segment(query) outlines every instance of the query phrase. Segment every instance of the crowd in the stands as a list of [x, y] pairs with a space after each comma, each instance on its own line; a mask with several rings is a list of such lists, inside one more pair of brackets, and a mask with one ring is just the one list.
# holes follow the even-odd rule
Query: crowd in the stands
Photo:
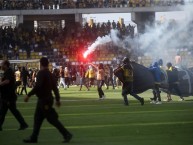
[[[15, 10], [42, 9], [59, 9], [78, 8], [113, 8], [132, 7], [141, 7], [160, 6], [169, 6], [184, 5], [186, 1], [185, 0], [139, 0], [0, 0], [0, 9], [7, 10]], [[192, 1], [190, 0], [187, 1], [188, 3], [192, 3]]]
[[[130, 24], [126, 26], [124, 23], [120, 24], [119, 22], [112, 22], [108, 21], [107, 23], [98, 24], [92, 23], [92, 26], [87, 23], [83, 26], [78, 25], [74, 26], [75, 25], [67, 26], [62, 30], [47, 28], [48, 29], [43, 29], [39, 28], [35, 30], [30, 30], [24, 29], [23, 30], [22, 25], [16, 28], [6, 27], [1, 27], [0, 30], [0, 51], [1, 57], [5, 56], [9, 58], [18, 58], [19, 52], [20, 51], [26, 51], [27, 53], [28, 58], [30, 58], [30, 52], [32, 51], [39, 52], [44, 50], [59, 49], [65, 49], [69, 51], [77, 52], [82, 51], [79, 49], [87, 48], [87, 46], [91, 44], [100, 36], [104, 36], [108, 34], [109, 34], [111, 29], [117, 29], [120, 33], [120, 38], [126, 35], [129, 36], [134, 37], [134, 29], [135, 27], [131, 25]], [[62, 45], [62, 48], [55, 48], [56, 46], [55, 44], [59, 44], [57, 46]]]

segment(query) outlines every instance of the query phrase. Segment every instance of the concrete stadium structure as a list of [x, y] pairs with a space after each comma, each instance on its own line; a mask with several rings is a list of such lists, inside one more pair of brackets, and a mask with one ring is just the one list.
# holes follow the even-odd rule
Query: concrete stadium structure
[[[78, 23], [82, 24], [82, 14], [113, 13], [131, 13], [131, 18], [133, 22], [137, 24], [139, 33], [143, 33], [145, 28], [145, 24], [147, 23], [151, 25], [154, 22], [155, 18], [155, 13], [158, 12], [182, 11], [184, 10], [184, 6], [152, 6], [148, 7], [138, 7], [118, 8], [99, 8], [73, 9], [54, 9], [34, 10], [1, 10], [0, 15], [1, 16], [16, 16], [17, 18], [17, 22], [16, 20], [17, 26], [22, 23], [26, 28], [33, 29], [34, 27], [34, 20], [39, 21], [58, 21], [65, 20], [66, 25], [74, 23]], [[191, 7], [192, 5], [188, 6]]]

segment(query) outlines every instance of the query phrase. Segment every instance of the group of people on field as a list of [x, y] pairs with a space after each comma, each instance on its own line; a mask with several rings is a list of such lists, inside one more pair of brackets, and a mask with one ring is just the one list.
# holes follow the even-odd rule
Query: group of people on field
[[[167, 82], [166, 82], [168, 86], [167, 87], [166, 91], [167, 95], [167, 99], [164, 101], [171, 101], [171, 94], [173, 90], [174, 90], [179, 97], [180, 97], [179, 101], [183, 101], [184, 99], [181, 93], [179, 86], [179, 77], [177, 68], [173, 66], [171, 62], [168, 62], [166, 65]], [[158, 62], [154, 62], [154, 64], [149, 67], [149, 69], [152, 73], [155, 81], [155, 85], [153, 89], [153, 98], [149, 98], [151, 99], [151, 103], [156, 104], [162, 104], [161, 99], [161, 93], [160, 89], [163, 81], [164, 81], [163, 74], [161, 70], [163, 70], [163, 62], [161, 58]]]
[[[23, 140], [24, 143], [36, 143], [38, 142], [38, 138], [41, 126], [45, 118], [46, 119], [47, 119], [49, 123], [56, 127], [63, 137], [64, 139], [63, 143], [68, 143], [72, 139], [72, 135], [62, 124], [58, 119], [58, 115], [54, 108], [53, 107], [54, 101], [56, 105], [59, 108], [61, 104], [59, 91], [57, 87], [57, 83], [56, 80], [53, 75], [49, 70], [48, 65], [49, 67], [49, 62], [47, 58], [43, 57], [40, 60], [40, 69], [37, 74], [36, 77], [36, 82], [34, 86], [31, 90], [24, 98], [24, 102], [28, 102], [29, 98], [33, 95], [35, 95], [38, 97], [37, 102], [36, 110], [34, 116], [34, 122], [33, 129], [32, 133], [30, 137]], [[20, 112], [17, 108], [17, 105], [16, 100], [17, 102], [16, 86], [18, 79], [16, 82], [16, 79], [19, 75], [18, 71], [14, 72], [11, 68], [10, 66], [10, 62], [8, 60], [4, 60], [1, 65], [3, 72], [4, 70], [0, 83], [0, 131], [4, 130], [3, 129], [2, 127], [8, 110], [12, 111], [11, 112], [17, 120], [19, 122], [20, 126], [18, 130], [24, 130], [28, 128], [28, 124], [27, 123]], [[24, 79], [23, 72], [22, 70], [22, 79]], [[52, 92], [53, 90], [55, 97], [56, 98], [53, 97]]]
[[[75, 85], [80, 86], [80, 91], [82, 90], [82, 86], [86, 87], [89, 92], [90, 88], [90, 87], [94, 86], [94, 88], [97, 84], [97, 68], [94, 64], [90, 64], [88, 65], [81, 65], [74, 67], [64, 66], [66, 67], [60, 66], [59, 68], [55, 68], [51, 71], [55, 78], [56, 79], [58, 88], [64, 87], [62, 88], [66, 89], [68, 88], [72, 85]], [[15, 71], [14, 73], [16, 82], [16, 86], [15, 90], [17, 95], [23, 95], [23, 90], [26, 95], [27, 93], [27, 87], [32, 88], [35, 86], [37, 74], [39, 70], [37, 69], [33, 69], [29, 68], [28, 70], [27, 66], [19, 67], [21, 66], [17, 66], [15, 67]], [[104, 84], [106, 85], [106, 89], [108, 89], [111, 84], [114, 90], [116, 86], [119, 87], [120, 83], [120, 82], [116, 76], [114, 76], [113, 71], [114, 69], [112, 65], [104, 65], [103, 70], [104, 68]]]
[[[28, 94], [26, 90], [28, 76], [30, 78], [30, 73], [23, 67], [21, 73], [19, 69], [15, 72], [11, 69], [10, 64], [8, 60], [4, 60], [1, 65], [2, 69], [4, 72], [1, 79], [0, 84], [0, 95], [1, 93], [0, 102], [0, 131], [4, 130], [2, 128], [8, 108], [20, 124], [19, 130], [23, 130], [29, 127], [28, 125], [19, 111], [16, 104], [17, 96], [16, 92], [17, 92], [16, 87], [20, 85], [20, 81], [22, 80], [24, 86], [21, 90], [26, 92], [26, 96], [24, 97], [24, 101], [28, 102], [31, 96], [35, 95], [38, 97], [36, 109], [34, 116], [34, 122], [33, 131], [30, 137], [22, 141], [25, 143], [37, 143], [41, 125], [44, 119], [47, 119], [49, 123], [56, 127], [62, 135], [64, 139], [63, 143], [68, 143], [72, 139], [73, 135], [66, 129], [58, 119], [58, 115], [53, 107], [54, 101], [57, 107], [61, 105], [60, 101], [60, 97], [59, 88], [62, 83], [66, 87], [70, 84], [66, 84], [69, 80], [67, 77], [69, 76], [70, 72], [67, 67], [64, 68], [61, 66], [58, 73], [56, 69], [52, 72], [48, 70], [49, 62], [47, 58], [43, 57], [40, 60], [40, 69], [36, 75], [35, 83], [31, 91]], [[133, 91], [134, 87], [134, 69], [132, 64], [129, 58], [125, 57], [122, 61], [122, 63], [119, 67], [114, 70], [111, 66], [107, 65], [108, 69], [112, 74], [108, 76], [114, 77], [113, 75], [118, 76], [115, 74], [119, 71], [121, 71], [122, 93], [123, 100], [125, 105], [128, 106], [129, 102], [127, 96], [129, 94], [139, 101], [142, 106], [144, 105], [144, 98], [140, 97]], [[80, 91], [83, 85], [85, 85], [88, 91], [93, 83], [94, 79], [90, 77], [96, 72], [97, 88], [99, 100], [105, 99], [105, 94], [102, 88], [105, 82], [106, 72], [105, 66], [102, 62], [97, 65], [90, 63], [88, 69], [87, 69], [81, 64], [78, 70], [80, 78]], [[161, 59], [160, 61], [154, 63], [149, 69], [152, 74], [154, 78], [153, 97], [151, 103], [161, 104], [160, 85], [162, 80], [161, 75], [161, 68], [163, 63]], [[168, 88], [167, 92], [168, 96], [167, 101], [171, 101], [171, 93], [173, 89], [177, 92], [177, 95], [179, 95], [181, 100], [184, 100], [181, 94], [178, 84], [178, 70], [169, 62], [167, 64]], [[88, 85], [84, 80], [88, 77]], [[52, 94], [52, 90], [54, 93], [55, 99]], [[113, 82], [112, 84], [114, 89]], [[71, 80], [74, 81], [74, 79]]]
[[[119, 78], [115, 76], [113, 72], [115, 69], [114, 65], [106, 64], [105, 65], [101, 63], [97, 65], [90, 63], [86, 65], [81, 65], [72, 67], [66, 66], [65, 67], [61, 66], [58, 69], [56, 68], [53, 69], [52, 72], [56, 80], [58, 88], [62, 87], [65, 89], [69, 88], [70, 85], [75, 85], [80, 86], [79, 89], [81, 91], [83, 86], [85, 86], [88, 92], [92, 86], [97, 86], [97, 88], [99, 95], [99, 99], [104, 99], [105, 97], [104, 93], [102, 90], [102, 86], [105, 85], [107, 90], [108, 89], [109, 89], [110, 84], [114, 90], [116, 88], [114, 87], [119, 87], [119, 83], [124, 89], [124, 82], [120, 82]], [[18, 66], [15, 72], [16, 86], [16, 92], [18, 95], [22, 95], [24, 90], [27, 95], [27, 91], [26, 87], [34, 87], [36, 82], [36, 78], [38, 71], [37, 69], [31, 70], [33, 69], [27, 69], [26, 67], [22, 67], [22, 69]], [[155, 81], [155, 85], [153, 89], [153, 97], [149, 99], [151, 99], [151, 103], [156, 104], [161, 104], [161, 93], [160, 89], [163, 79], [163, 75], [161, 71], [162, 69], [163, 71], [163, 62], [160, 58], [160, 60], [154, 63], [149, 67], [149, 71], [151, 72], [153, 76]], [[167, 99], [164, 101], [171, 101], [171, 92], [174, 90], [180, 98], [181, 102], [184, 99], [179, 88], [179, 84], [178, 71], [176, 67], [172, 66], [173, 65], [169, 62], [166, 66], [167, 66], [166, 72], [168, 77], [167, 81], [168, 85], [167, 92]], [[129, 65], [130, 71], [133, 72], [131, 63], [128, 57], [127, 59], [122, 61], [124, 62], [118, 67], [121, 68], [125, 68], [123, 67], [127, 62]], [[123, 93], [125, 104], [128, 104], [126, 100], [127, 100]], [[130, 77], [130, 82], [133, 78], [132, 72], [129, 77]], [[136, 98], [140, 98], [135, 95], [131, 95]]]
[[[82, 89], [82, 85], [86, 86], [86, 87], [89, 92], [89, 88], [96, 85], [97, 75], [97, 69], [96, 65], [92, 64], [88, 64], [90, 65], [78, 65], [75, 70], [75, 66], [71, 71], [68, 67], [59, 66], [61, 67], [58, 69], [53, 69], [53, 73], [56, 79], [57, 79], [59, 89], [62, 85], [65, 89], [70, 87], [68, 86], [70, 85], [80, 85], [80, 92]], [[103, 65], [104, 73], [104, 81], [106, 85], [107, 89], [109, 89], [110, 82], [113, 88], [114, 89], [115, 89], [115, 85], [113, 71], [113, 67], [110, 65]]]
[[37, 73], [38, 71], [38, 69], [34, 69], [32, 70], [31, 68], [27, 69], [28, 68], [24, 66], [22, 67], [16, 67], [15, 73], [16, 87], [16, 91], [17, 95], [23, 95], [23, 92], [24, 90], [26, 95], [27, 93], [27, 89], [26, 89], [27, 87], [31, 88], [35, 86]]

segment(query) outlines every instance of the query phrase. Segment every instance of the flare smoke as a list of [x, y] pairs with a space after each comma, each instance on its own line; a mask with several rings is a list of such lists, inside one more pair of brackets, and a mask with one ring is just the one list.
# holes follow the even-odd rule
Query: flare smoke
[[118, 31], [116, 30], [111, 30], [110, 34], [103, 37], [98, 37], [96, 41], [92, 44], [84, 54], [84, 58], [85, 57], [96, 49], [98, 45], [101, 45], [112, 41], [115, 45], [123, 48], [124, 49], [135, 51], [142, 51], [142, 53], [145, 53], [152, 57], [154, 61], [155, 60], [159, 58], [161, 58], [168, 61], [172, 61], [173, 59], [170, 55], [170, 50], [177, 52], [177, 49], [183, 48], [187, 46], [193, 46], [193, 34], [191, 33], [193, 30], [193, 16], [192, 18], [193, 12], [192, 5], [188, 5], [190, 6], [184, 6], [184, 12], [186, 16], [185, 17], [183, 21], [179, 21], [179, 22], [174, 20], [166, 21], [160, 24], [155, 23], [155, 26], [151, 27], [146, 26], [146, 31], [144, 34], [140, 34], [133, 39], [129, 37], [124, 37], [126, 38], [120, 39], [118, 36]]

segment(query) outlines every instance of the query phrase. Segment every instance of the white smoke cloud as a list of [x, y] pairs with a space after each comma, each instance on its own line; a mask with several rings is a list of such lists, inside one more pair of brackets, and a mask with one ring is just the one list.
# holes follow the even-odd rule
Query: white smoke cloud
[[118, 46], [122, 45], [122, 41], [118, 38], [119, 32], [120, 31], [114, 30], [112, 29], [110, 32], [111, 42], [112, 40], [114, 44]]
[[124, 39], [123, 40], [119, 38], [119, 31], [114, 29], [111, 29], [110, 34], [108, 35], [106, 35], [102, 37], [98, 37], [94, 43], [90, 46], [88, 48], [83, 55], [84, 55], [85, 58], [90, 54], [96, 50], [97, 46], [105, 44], [111, 42], [113, 42], [114, 45], [124, 49], [131, 50], [129, 49], [128, 48], [128, 42], [130, 45], [135, 42], [129, 37], [128, 37]]
[[174, 62], [174, 59], [173, 55], [176, 54], [179, 49], [186, 48], [192, 41], [193, 43], [193, 37], [192, 39], [193, 34], [189, 34], [192, 26], [193, 24], [193, 16], [192, 18], [193, 12], [193, 7], [192, 5], [190, 6], [185, 6], [184, 9], [184, 13], [186, 14], [186, 18], [184, 18], [184, 21], [176, 21], [172, 20], [166, 21], [161, 24], [157, 24], [156, 23], [154, 27], [146, 27], [146, 32], [138, 37], [138, 42], [140, 49], [145, 50], [149, 56], [150, 56], [155, 60], [161, 58], [167, 63], [166, 61], [169, 61]]
[[111, 33], [108, 35], [102, 37], [98, 37], [94, 43], [90, 46], [89, 46], [87, 51], [84, 53], [84, 56], [86, 59], [87, 55], [88, 55], [96, 50], [97, 46], [105, 44], [113, 41], [116, 45], [119, 45], [120, 41], [121, 42], [117, 35], [118, 35], [118, 31], [116, 30], [111, 30]]
[[114, 44], [127, 50], [131, 53], [131, 50], [139, 50], [147, 54], [155, 60], [162, 58], [165, 62], [169, 61], [173, 62], [175, 60], [174, 59], [171, 55], [171, 54], [175, 55], [178, 50], [178, 49], [183, 48], [189, 45], [189, 44], [193, 44], [193, 35], [190, 30], [192, 29], [193, 32], [193, 5], [188, 5], [190, 6], [184, 6], [184, 11], [186, 15], [186, 18], [184, 18], [184, 21], [179, 21], [172, 20], [166, 21], [160, 24], [156, 24], [152, 27], [148, 26], [146, 28], [146, 32], [143, 34], [138, 35], [138, 36], [133, 39], [129, 37], [124, 37], [126, 38], [121, 39], [118, 37], [119, 33], [117, 30], [111, 30], [110, 34], [103, 37], [99, 37], [88, 49], [85, 53], [84, 56], [86, 56], [92, 52], [96, 49], [98, 45], [100, 45], [113, 41]]

